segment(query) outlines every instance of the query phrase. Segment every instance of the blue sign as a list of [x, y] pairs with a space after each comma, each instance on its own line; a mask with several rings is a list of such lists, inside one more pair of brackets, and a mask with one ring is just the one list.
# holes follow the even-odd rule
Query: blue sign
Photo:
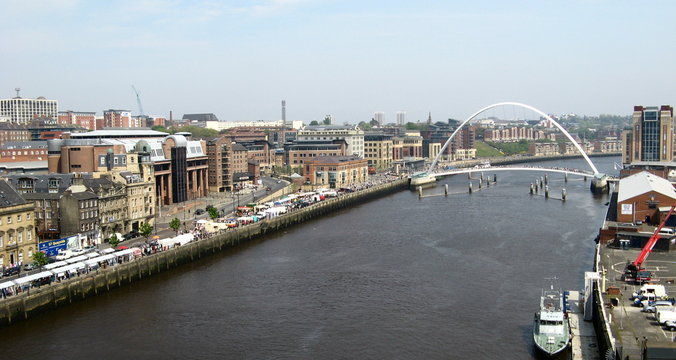
[[66, 249], [68, 244], [68, 238], [61, 238], [63, 239], [51, 240], [43, 242], [38, 244], [38, 250], [44, 252], [48, 256], [56, 256], [59, 250]]

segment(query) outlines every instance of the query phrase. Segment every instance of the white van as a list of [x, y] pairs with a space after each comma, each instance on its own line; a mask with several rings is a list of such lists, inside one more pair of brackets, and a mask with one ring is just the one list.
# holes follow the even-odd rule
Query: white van
[[662, 309], [657, 309], [655, 317], [658, 322], [660, 325], [664, 325], [666, 321], [676, 321], [676, 310], [675, 312], [673, 308], [660, 308]]
[[675, 232], [673, 228], [664, 227], [660, 229], [659, 234], [661, 235], [665, 235], [672, 236], [676, 233]]

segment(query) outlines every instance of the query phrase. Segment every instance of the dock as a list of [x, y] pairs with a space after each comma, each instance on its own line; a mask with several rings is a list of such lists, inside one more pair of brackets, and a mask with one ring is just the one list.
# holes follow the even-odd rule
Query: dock
[[576, 360], [600, 360], [598, 346], [595, 331], [592, 322], [585, 321], [583, 313], [582, 302], [579, 291], [569, 290], [568, 303], [569, 308], [568, 315], [571, 333], [572, 333], [571, 348], [571, 359]]

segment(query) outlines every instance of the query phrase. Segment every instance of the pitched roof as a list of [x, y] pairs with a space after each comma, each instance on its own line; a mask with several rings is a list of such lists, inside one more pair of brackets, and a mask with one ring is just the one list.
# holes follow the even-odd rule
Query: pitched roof
[[676, 191], [671, 183], [667, 180], [645, 171], [638, 173], [619, 180], [618, 203], [646, 193], [652, 191], [656, 192], [671, 198], [676, 199]]
[[0, 179], [0, 207], [4, 207], [24, 204], [27, 202], [5, 181]]

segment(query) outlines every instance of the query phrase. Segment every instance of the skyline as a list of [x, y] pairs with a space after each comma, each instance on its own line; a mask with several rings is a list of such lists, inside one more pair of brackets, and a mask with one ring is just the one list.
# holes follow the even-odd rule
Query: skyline
[[139, 111], [131, 84], [138, 88], [146, 114], [178, 118], [187, 113], [213, 113], [225, 121], [280, 120], [282, 99], [287, 101], [287, 119], [308, 123], [330, 113], [338, 123], [369, 121], [376, 110], [385, 112], [384, 122], [394, 123], [396, 111], [406, 111], [407, 122], [424, 121], [430, 111], [435, 122], [451, 117], [462, 120], [484, 106], [497, 102], [514, 101], [529, 104], [547, 113], [591, 115], [605, 114], [630, 115], [634, 105], [674, 105], [670, 60], [675, 55], [670, 37], [676, 29], [669, 15], [676, 7], [669, 1], [653, 1], [650, 7], [627, 1], [588, 0], [543, 2], [527, 1], [504, 3], [498, 1], [458, 2], [432, 2], [423, 6], [403, 1], [272, 0], [219, 2], [166, 0], [91, 2], [72, 0], [6, 1], [0, 19], [0, 32], [6, 35], [0, 70], [0, 98], [15, 97], [14, 88], [21, 87], [21, 97], [58, 99], [60, 110], [93, 111], [98, 113], [111, 108]]

